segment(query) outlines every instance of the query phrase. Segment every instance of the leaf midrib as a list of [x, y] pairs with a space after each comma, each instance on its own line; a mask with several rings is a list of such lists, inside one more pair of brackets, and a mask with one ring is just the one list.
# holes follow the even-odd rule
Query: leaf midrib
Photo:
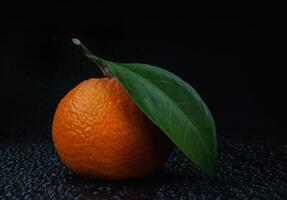
[[[125, 70], [140, 77], [143, 81], [144, 82], [151, 86], [153, 88], [160, 92], [161, 95], [166, 96], [169, 102], [173, 102], [171, 98], [163, 92], [162, 91], [160, 88], [153, 84], [144, 77], [136, 73], [129, 69], [122, 66], [121, 64], [117, 63], [115, 63], [124, 69]], [[198, 132], [198, 127], [196, 126], [191, 122], [190, 122], [191, 124], [195, 129], [196, 134], [198, 137], [202, 145], [203, 146], [204, 146], [203, 150], [204, 150], [206, 155], [212, 155], [206, 146], [206, 145], [203, 140], [203, 139]], [[184, 111], [176, 104], [176, 106], [180, 112], [189, 120], [187, 121], [191, 121], [190, 119]], [[208, 159], [207, 159], [209, 163], [212, 162]], [[152, 119], [151, 119], [152, 121], [154, 120]]]

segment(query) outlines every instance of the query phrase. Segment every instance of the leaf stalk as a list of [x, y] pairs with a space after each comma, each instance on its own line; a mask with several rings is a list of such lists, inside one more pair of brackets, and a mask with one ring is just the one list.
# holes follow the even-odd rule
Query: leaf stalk
[[105, 77], [109, 78], [113, 77], [113, 76], [107, 65], [104, 64], [103, 59], [94, 55], [80, 40], [76, 38], [73, 38], [72, 41], [75, 45], [80, 46], [84, 52], [85, 56], [87, 57], [99, 67]]

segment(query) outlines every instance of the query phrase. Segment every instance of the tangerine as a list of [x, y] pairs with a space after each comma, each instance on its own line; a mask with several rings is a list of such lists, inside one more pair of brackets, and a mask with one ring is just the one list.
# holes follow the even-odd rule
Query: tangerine
[[154, 124], [153, 124], [137, 106], [124, 90], [116, 78], [92, 78], [82, 82], [73, 89], [62, 99], [57, 107], [53, 121], [52, 130], [52, 135], [56, 150], [64, 164], [72, 171], [77, 174], [92, 178], [96, 178], [110, 180], [118, 180], [127, 179], [145, 176], [159, 170], [169, 156], [173, 145], [166, 135]]

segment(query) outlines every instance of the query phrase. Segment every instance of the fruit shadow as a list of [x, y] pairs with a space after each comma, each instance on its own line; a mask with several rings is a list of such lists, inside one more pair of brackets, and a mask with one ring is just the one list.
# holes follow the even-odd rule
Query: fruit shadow
[[195, 177], [183, 175], [175, 174], [177, 175], [169, 174], [163, 171], [160, 171], [148, 176], [143, 178], [139, 178], [130, 180], [120, 181], [106, 181], [89, 179], [75, 175], [75, 174], [71, 175], [70, 182], [77, 190], [80, 194], [86, 198], [93, 199], [98, 199], [96, 198], [105, 199], [119, 199], [123, 198], [134, 199], [148, 199], [156, 194], [158, 190], [166, 185], [182, 184], [187, 181], [195, 180]]

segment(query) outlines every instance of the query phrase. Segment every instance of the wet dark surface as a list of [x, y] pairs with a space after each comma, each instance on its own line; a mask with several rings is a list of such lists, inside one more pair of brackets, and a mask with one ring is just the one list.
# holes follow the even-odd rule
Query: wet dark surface
[[211, 179], [206, 176], [199, 170], [193, 166], [179, 150], [175, 150], [161, 172], [152, 176], [140, 180], [120, 182], [107, 182], [92, 180], [86, 180], [72, 173], [62, 164], [54, 149], [50, 137], [34, 138], [27, 139], [19, 137], [14, 138], [7, 136], [0, 138], [0, 199], [118, 199], [287, 199], [287, 177], [286, 173], [287, 165], [287, 145], [279, 145], [271, 142], [267, 142], [234, 138], [219, 137], [219, 158], [217, 164], [217, 172], [216, 177]]

